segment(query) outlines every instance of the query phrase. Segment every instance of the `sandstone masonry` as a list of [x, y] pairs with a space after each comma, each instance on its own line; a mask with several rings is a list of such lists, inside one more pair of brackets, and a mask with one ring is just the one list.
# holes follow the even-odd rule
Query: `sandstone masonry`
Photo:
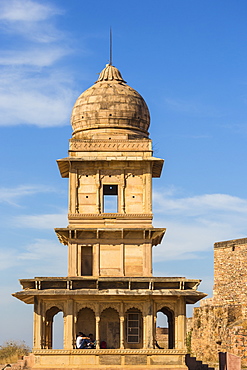
[[206, 299], [201, 302], [200, 307], [194, 309], [194, 313], [191, 326], [192, 330], [192, 352], [198, 359], [209, 362], [214, 363], [218, 361], [218, 352], [228, 352], [242, 357], [242, 366], [247, 367], [247, 298], [246, 294], [247, 276], [247, 238], [239, 239], [220, 242], [214, 244], [214, 285], [213, 298]]

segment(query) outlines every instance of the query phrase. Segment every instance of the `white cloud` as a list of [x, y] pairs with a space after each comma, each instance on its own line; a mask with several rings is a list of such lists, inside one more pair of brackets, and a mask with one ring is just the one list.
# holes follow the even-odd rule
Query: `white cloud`
[[25, 273], [32, 277], [35, 276], [62, 276], [67, 276], [67, 247], [64, 246], [57, 241], [55, 242], [48, 239], [36, 239], [34, 242], [26, 246], [24, 251], [19, 253], [17, 257], [19, 263], [25, 264]]
[[56, 29], [51, 22], [50, 18], [56, 15], [63, 14], [62, 10], [47, 3], [30, 0], [2, 0], [0, 4], [0, 27], [9, 33], [21, 35], [30, 40], [41, 43], [50, 43], [62, 38], [63, 32]]
[[222, 212], [226, 211], [230, 212], [247, 213], [247, 200], [226, 194], [207, 194], [196, 196], [184, 198], [176, 198], [174, 193], [170, 192], [167, 197], [167, 193], [153, 192], [153, 199], [155, 203], [156, 208], [156, 212], [163, 212], [165, 206], [165, 213], [174, 213], [186, 212], [187, 216], [198, 216], [206, 213], [209, 211], [218, 211]]
[[167, 232], [163, 240], [162, 245], [154, 248], [154, 261], [160, 261], [186, 259], [201, 258], [199, 252], [212, 251], [214, 242], [231, 239], [246, 237], [247, 200], [225, 194], [208, 194], [185, 198], [176, 198], [175, 191], [171, 192], [154, 192], [154, 201], [155, 227], [167, 227]]
[[0, 61], [0, 65], [6, 66], [23, 65], [27, 66], [46, 67], [52, 65], [58, 60], [69, 53], [69, 49], [65, 47], [58, 47], [49, 48], [47, 46], [40, 48], [31, 48], [28, 50], [9, 50], [1, 52]]
[[[2, 248], [0, 251], [1, 264], [0, 265], [0, 271], [10, 270], [18, 266], [18, 274], [27, 274], [32, 277], [35, 276], [52, 276], [60, 276], [67, 273], [67, 248], [57, 241], [53, 241], [48, 239], [35, 239], [33, 242], [18, 249], [8, 249]], [[23, 279], [25, 276], [22, 276]]]
[[[55, 16], [64, 13], [61, 9], [55, 7], [44, 1], [24, 0], [3, 0], [0, 4], [0, 29], [2, 40], [0, 60], [0, 105], [1, 115], [0, 126], [7, 126], [24, 124], [35, 125], [39, 127], [54, 127], [69, 124], [70, 113], [77, 94], [73, 90], [74, 77], [63, 67], [57, 65], [62, 59], [73, 51], [70, 47], [70, 39], [64, 32], [55, 25]], [[9, 33], [11, 38], [9, 43]]]
[[18, 201], [23, 197], [33, 195], [38, 193], [51, 192], [56, 191], [50, 187], [41, 186], [41, 185], [37, 186], [29, 185], [22, 185], [14, 188], [6, 187], [1, 187], [0, 190], [0, 203], [7, 203], [16, 206], [18, 205]]
[[54, 214], [29, 215], [25, 215], [14, 217], [13, 221], [16, 227], [28, 228], [45, 229], [51, 230], [53, 228], [57, 227], [57, 225], [60, 225], [60, 227], [66, 227], [68, 222], [67, 219], [67, 213], [65, 210], [64, 213]]
[[37, 1], [27, 0], [2, 0], [0, 6], [0, 19], [5, 20], [12, 22], [18, 21], [27, 22], [27, 21], [31, 22], [35, 22], [47, 19], [56, 14], [62, 13], [56, 8], [50, 5], [46, 4]]
[[24, 72], [18, 71], [14, 73], [8, 72], [0, 77], [0, 105], [1, 115], [0, 126], [24, 124], [29, 124], [41, 127], [51, 127], [68, 124], [71, 111], [74, 101], [74, 93], [71, 88], [72, 81], [65, 75], [62, 72], [48, 73], [48, 75], [38, 75], [34, 74], [30, 76]]

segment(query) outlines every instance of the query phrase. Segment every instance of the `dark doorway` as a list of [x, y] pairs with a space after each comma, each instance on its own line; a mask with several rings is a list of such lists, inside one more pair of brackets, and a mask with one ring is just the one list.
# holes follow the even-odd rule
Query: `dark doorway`
[[81, 275], [84, 276], [92, 276], [92, 272], [93, 268], [92, 267], [93, 259], [92, 246], [82, 246], [81, 251]]

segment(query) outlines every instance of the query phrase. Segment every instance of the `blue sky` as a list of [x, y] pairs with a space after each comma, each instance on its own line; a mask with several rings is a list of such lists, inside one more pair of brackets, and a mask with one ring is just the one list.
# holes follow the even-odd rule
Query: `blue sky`
[[7, 339], [24, 339], [30, 346], [32, 342], [32, 307], [13, 298], [10, 294], [21, 289], [17, 279], [38, 276], [67, 276], [67, 249], [57, 241], [53, 228], [67, 226], [67, 180], [60, 178], [55, 159], [66, 157], [68, 148], [68, 140], [71, 136], [70, 115], [74, 103], [79, 94], [93, 84], [109, 59], [109, 27], [113, 28], [113, 63], [121, 72], [125, 80], [143, 96], [149, 107], [151, 115], [150, 135], [154, 145], [154, 155], [166, 160], [161, 179], [154, 179], [154, 226], [168, 228], [162, 245], [154, 248], [154, 275], [159, 276], [183, 276], [203, 279], [200, 289], [211, 295], [213, 282], [213, 242], [246, 237], [247, 229], [247, 193], [246, 189], [247, 127], [247, 1], [179, 0], [86, 1], [76, 0], [0, 0], [0, 131], [1, 135], [0, 188], [0, 253], [1, 259], [0, 344]]

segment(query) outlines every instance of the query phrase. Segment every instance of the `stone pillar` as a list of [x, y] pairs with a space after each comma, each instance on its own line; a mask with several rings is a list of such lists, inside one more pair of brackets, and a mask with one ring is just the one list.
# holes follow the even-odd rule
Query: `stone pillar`
[[152, 166], [150, 162], [149, 164], [148, 172], [145, 176], [145, 198], [146, 207], [145, 211], [148, 213], [152, 213]]
[[144, 309], [143, 316], [143, 348], [146, 349], [147, 347], [147, 318], [145, 310]]
[[42, 347], [42, 301], [37, 299], [37, 297], [34, 297], [34, 315], [33, 334], [33, 349], [41, 349]]
[[125, 178], [125, 173], [123, 172], [121, 176], [121, 195], [120, 199], [121, 209], [121, 213], [125, 213], [125, 189], [126, 185]]
[[153, 316], [153, 302], [152, 299], [149, 303], [148, 307], [147, 316], [147, 344], [146, 342], [147, 348], [153, 348], [153, 323], [154, 325]]
[[99, 276], [100, 274], [100, 258], [99, 247], [99, 243], [93, 245], [93, 276]]
[[120, 319], [120, 349], [124, 349], [124, 307], [123, 303], [121, 303], [120, 308], [120, 315], [119, 313]]
[[153, 347], [151, 348], [156, 348], [155, 345], [156, 337], [156, 333], [157, 317], [157, 304], [158, 303], [154, 302], [153, 313]]
[[69, 190], [70, 188], [69, 195], [69, 213], [76, 213], [77, 206], [78, 200], [78, 192], [77, 175], [75, 172], [71, 172], [70, 170], [69, 185]]
[[[75, 213], [79, 213], [80, 211], [79, 197], [80, 181], [80, 175], [78, 174], [78, 170], [77, 170], [76, 174], [75, 189], [74, 187], [75, 191], [75, 195], [73, 189], [70, 190], [72, 190], [71, 193], [71, 197], [74, 201], [75, 198]], [[73, 184], [74, 186], [74, 183]]]
[[100, 347], [100, 317], [98, 309], [96, 313], [95, 312], [96, 318], [96, 338], [95, 336], [96, 342], [96, 349], [99, 349]]
[[124, 349], [124, 316], [120, 316], [120, 349]]
[[143, 272], [144, 276], [152, 276], [152, 248], [151, 243], [146, 243], [144, 244], [143, 245], [143, 251], [144, 261]]
[[76, 243], [70, 244], [69, 242], [68, 247], [68, 276], [79, 276], [78, 271], [78, 246]]
[[177, 307], [176, 311], [175, 320], [175, 345], [177, 349], [184, 349], [185, 347], [186, 324], [186, 305], [184, 299], [185, 298], [179, 297], [177, 301], [176, 307]]
[[52, 349], [52, 332], [53, 318], [49, 320], [44, 320], [45, 328], [44, 332], [45, 332], [44, 348], [47, 349]]
[[102, 212], [101, 201], [101, 183], [100, 174], [100, 170], [97, 170], [96, 179], [96, 202], [97, 212], [100, 213]]
[[151, 300], [152, 301], [145, 302], [145, 304], [143, 312], [144, 317], [143, 324], [143, 348], [153, 348], [153, 301]]
[[74, 306], [74, 301], [71, 299], [70, 299], [66, 301], [66, 311], [64, 314], [64, 349], [73, 349], [74, 347], [75, 336], [74, 329], [74, 322], [73, 318]]
[[125, 276], [125, 246], [122, 242], [122, 244], [120, 244], [120, 274], [121, 276]]

